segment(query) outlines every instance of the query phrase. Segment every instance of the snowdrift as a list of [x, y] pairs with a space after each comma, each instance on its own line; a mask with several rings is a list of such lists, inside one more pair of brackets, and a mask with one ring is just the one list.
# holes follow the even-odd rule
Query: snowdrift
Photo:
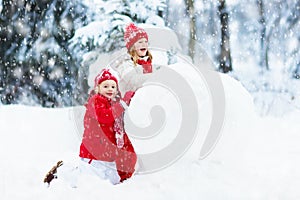
[[[220, 139], [211, 153], [203, 160], [199, 160], [199, 152], [209, 126], [211, 113], [209, 98], [202, 83], [193, 88], [199, 102], [199, 133], [193, 144], [183, 156], [172, 165], [160, 171], [143, 175], [137, 175], [123, 184], [113, 186], [107, 181], [91, 176], [81, 176], [77, 189], [70, 187], [60, 179], [54, 180], [52, 185], [48, 188], [42, 183], [45, 173], [59, 160], [75, 161], [77, 158], [81, 134], [80, 119], [83, 107], [52, 109], [14, 105], [0, 107], [0, 153], [1, 157], [0, 174], [0, 198], [5, 200], [34, 199], [118, 199], [122, 198], [139, 199], [172, 199], [176, 200], [189, 199], [293, 199], [300, 199], [300, 191], [296, 188], [300, 183], [300, 147], [298, 143], [300, 137], [297, 131], [300, 127], [296, 121], [300, 117], [300, 113], [296, 111], [281, 118], [260, 118], [255, 114], [252, 99], [240, 83], [226, 75], [220, 75], [224, 86], [226, 101], [226, 109], [224, 125]], [[142, 151], [147, 152], [151, 151], [150, 146], [136, 139], [134, 144], [138, 153]], [[134, 109], [130, 111], [133, 119], [136, 119], [137, 123], [144, 124], [149, 122], [147, 116], [142, 119], [137, 115], [142, 114]], [[153, 148], [160, 148], [166, 145], [166, 141], [162, 139], [158, 140], [153, 139], [156, 144]], [[166, 132], [174, 132], [171, 125], [165, 124]], [[177, 108], [172, 101], [166, 100], [171, 105], [165, 110]], [[197, 83], [197, 79], [191, 78], [191, 82]], [[169, 123], [175, 125], [177, 118]], [[134, 101], [138, 104], [138, 94]], [[172, 138], [165, 135], [161, 138]]]

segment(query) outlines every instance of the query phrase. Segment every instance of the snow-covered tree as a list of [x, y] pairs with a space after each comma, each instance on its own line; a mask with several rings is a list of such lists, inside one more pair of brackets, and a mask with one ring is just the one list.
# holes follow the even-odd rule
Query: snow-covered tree
[[87, 52], [97, 49], [98, 52], [110, 52], [120, 48], [124, 47], [123, 34], [124, 26], [130, 22], [145, 23], [150, 17], [157, 16], [162, 13], [163, 8], [165, 8], [164, 0], [156, 1], [145, 0], [143, 1], [125, 0], [107, 1], [109, 0], [95, 1], [90, 0], [90, 7], [95, 10], [98, 15], [94, 16], [92, 21], [84, 27], [76, 32], [75, 36], [73, 37], [70, 45], [74, 50], [79, 51], [82, 55]]
[[76, 84], [75, 78], [78, 70], [78, 65], [74, 60], [68, 49], [68, 42], [73, 36], [76, 29], [87, 23], [88, 19], [87, 14], [87, 7], [77, 0], [68, 1], [58, 0], [41, 0], [43, 1], [27, 0], [22, 1], [14, 0], [3, 0], [2, 3], [3, 8], [1, 12], [0, 23], [0, 38], [1, 42], [0, 51], [0, 68], [1, 66], [0, 74], [1, 102], [8, 104], [21, 102], [27, 104], [38, 104], [49, 107], [71, 105], [74, 103], [74, 88]]

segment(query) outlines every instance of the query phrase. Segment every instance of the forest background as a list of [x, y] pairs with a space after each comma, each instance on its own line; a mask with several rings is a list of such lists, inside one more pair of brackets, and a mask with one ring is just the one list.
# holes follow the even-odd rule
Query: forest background
[[[274, 0], [270, 1], [260, 0], [162, 0], [150, 1], [116, 0], [112, 1], [98, 0], [67, 0], [0, 0], [0, 98], [2, 104], [21, 104], [48, 107], [61, 107], [81, 105], [85, 102], [87, 97], [89, 68], [92, 60], [101, 53], [111, 53], [124, 47], [123, 34], [123, 27], [130, 22], [151, 25], [170, 29], [176, 33], [182, 46], [181, 53], [188, 55], [195, 62], [198, 56], [199, 47], [203, 48], [214, 64], [215, 70], [228, 74], [241, 82], [248, 91], [252, 94], [261, 114], [267, 114], [276, 108], [276, 104], [288, 104], [295, 108], [299, 108], [299, 95], [300, 59], [299, 53], [300, 43], [299, 31], [300, 1], [296, 0]], [[95, 25], [99, 27], [93, 34], [86, 32], [84, 28]], [[179, 52], [174, 49], [169, 49], [169, 64], [172, 64], [171, 56]]]

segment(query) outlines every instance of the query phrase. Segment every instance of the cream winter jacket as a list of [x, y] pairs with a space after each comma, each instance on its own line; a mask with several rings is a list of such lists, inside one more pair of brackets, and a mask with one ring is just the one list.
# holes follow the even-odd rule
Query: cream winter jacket
[[123, 95], [128, 91], [135, 91], [141, 87], [142, 87], [145, 82], [157, 71], [159, 67], [156, 67], [152, 66], [152, 68], [153, 72], [144, 74], [143, 71], [143, 66], [139, 65], [134, 66], [134, 62], [130, 60], [126, 60], [126, 61], [117, 67], [116, 69], [119, 75], [119, 89], [122, 95]]

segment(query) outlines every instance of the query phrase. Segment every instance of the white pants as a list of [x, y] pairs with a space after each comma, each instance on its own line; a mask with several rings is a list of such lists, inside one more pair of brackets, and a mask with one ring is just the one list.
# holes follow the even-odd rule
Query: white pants
[[113, 162], [107, 162], [95, 160], [90, 161], [90, 159], [82, 158], [76, 162], [64, 162], [64, 164], [60, 167], [59, 167], [57, 171], [57, 175], [59, 179], [61, 178], [65, 181], [72, 187], [76, 188], [79, 176], [84, 174], [89, 175], [97, 176], [102, 179], [104, 180], [108, 179], [113, 185], [120, 183], [120, 178], [117, 172], [115, 163]]

